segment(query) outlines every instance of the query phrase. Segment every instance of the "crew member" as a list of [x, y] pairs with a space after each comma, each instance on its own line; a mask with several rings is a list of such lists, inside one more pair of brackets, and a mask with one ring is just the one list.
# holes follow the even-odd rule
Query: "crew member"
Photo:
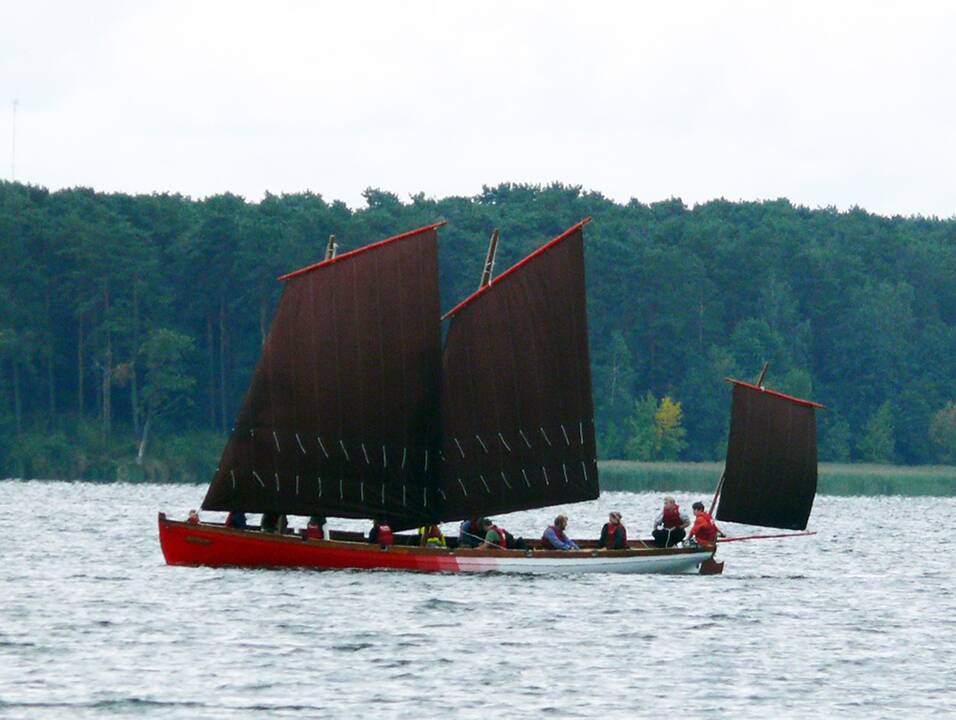
[[545, 530], [541, 540], [542, 549], [551, 550], [578, 550], [580, 549], [574, 541], [567, 537], [566, 531], [568, 524], [568, 518], [564, 515], [558, 515], [555, 519], [553, 524]]
[[691, 505], [695, 515], [695, 522], [689, 533], [689, 539], [700, 545], [715, 545], [718, 537], [725, 537], [724, 533], [717, 526], [709, 513], [705, 511], [703, 503], [698, 501]]
[[673, 546], [682, 541], [686, 535], [686, 529], [690, 524], [689, 518], [685, 513], [681, 513], [679, 507], [673, 497], [665, 496], [663, 502], [663, 507], [662, 511], [655, 520], [653, 534], [655, 546], [661, 548]]
[[598, 547], [615, 550], [624, 549], [628, 548], [626, 530], [621, 521], [621, 513], [617, 511], [612, 511], [609, 515], [609, 520], [602, 528], [600, 537]]
[[200, 518], [198, 513], [196, 509], [191, 509], [188, 514], [186, 522], [191, 525], [198, 525], [200, 522]]
[[313, 539], [322, 540], [328, 538], [326, 525], [327, 524], [325, 516], [313, 515], [310, 518], [306, 528], [306, 539]]
[[419, 546], [436, 547], [442, 548], [446, 546], [445, 539], [439, 526], [434, 524], [425, 526], [419, 528]]
[[497, 526], [488, 518], [483, 518], [478, 522], [483, 532], [484, 540], [475, 549], [488, 549], [503, 550], [507, 549], [507, 532], [503, 529]]
[[476, 548], [482, 541], [483, 534], [478, 518], [470, 518], [465, 520], [459, 525], [458, 548]]
[[391, 546], [394, 542], [394, 535], [389, 525], [385, 522], [378, 519], [374, 519], [372, 528], [369, 530], [368, 543], [377, 544], [381, 546]]
[[235, 529], [244, 529], [247, 527], [247, 523], [245, 513], [241, 511], [231, 511], [227, 516], [224, 526]]

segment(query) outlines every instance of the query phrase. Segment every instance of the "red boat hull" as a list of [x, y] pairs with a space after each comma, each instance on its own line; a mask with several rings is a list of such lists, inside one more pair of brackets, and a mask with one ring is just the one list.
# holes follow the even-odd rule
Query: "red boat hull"
[[611, 552], [589, 548], [576, 552], [541, 550], [469, 550], [455, 551], [442, 548], [426, 548], [410, 545], [395, 545], [385, 548], [359, 541], [325, 540], [309, 540], [296, 535], [278, 535], [205, 524], [195, 525], [169, 520], [160, 512], [159, 519], [160, 542], [167, 563], [171, 565], [225, 567], [274, 568], [288, 567], [332, 569], [384, 569], [426, 572], [462, 572], [579, 573], [583, 572], [646, 573], [694, 572], [713, 556], [713, 549], [633, 547], [625, 550]]

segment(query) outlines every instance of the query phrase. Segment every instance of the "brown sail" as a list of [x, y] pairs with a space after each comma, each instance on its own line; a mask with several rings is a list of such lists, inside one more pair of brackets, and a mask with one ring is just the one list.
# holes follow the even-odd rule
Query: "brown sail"
[[203, 504], [203, 509], [351, 517], [381, 517], [406, 528], [433, 518], [436, 511], [438, 456], [440, 434], [438, 397], [441, 359], [436, 223], [334, 258], [280, 278], [286, 285], [250, 387]]
[[586, 311], [582, 229], [586, 219], [542, 247], [454, 308], [442, 358], [442, 391], [443, 459], [441, 473], [442, 521], [500, 513], [596, 498], [599, 492], [596, 463]]
[[822, 405], [761, 388], [741, 381], [731, 380], [734, 386], [730, 431], [725, 471], [716, 519], [753, 525], [801, 530], [806, 528], [817, 486], [817, 456], [815, 410]]

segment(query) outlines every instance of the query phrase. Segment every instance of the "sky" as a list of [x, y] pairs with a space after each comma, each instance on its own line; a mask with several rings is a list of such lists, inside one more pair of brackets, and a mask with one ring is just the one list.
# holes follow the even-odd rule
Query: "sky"
[[403, 199], [420, 192], [430, 197], [479, 194], [484, 184], [565, 182], [601, 193], [619, 202], [682, 198], [688, 206], [721, 197], [733, 200], [789, 199], [806, 207], [861, 207], [879, 214], [954, 217], [956, 210], [956, 2], [702, 2], [426, 1], [246, 2], [67, 2], [0, 0], [0, 177], [57, 189], [75, 186], [133, 193], [174, 192], [197, 198], [228, 191], [256, 201], [264, 195], [308, 191], [361, 208], [368, 186], [393, 192]]

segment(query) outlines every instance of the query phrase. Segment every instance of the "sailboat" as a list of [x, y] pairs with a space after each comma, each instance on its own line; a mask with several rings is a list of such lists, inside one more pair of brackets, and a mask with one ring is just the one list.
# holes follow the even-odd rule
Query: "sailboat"
[[[249, 388], [202, 505], [208, 511], [379, 519], [398, 531], [441, 523], [594, 499], [599, 495], [585, 300], [584, 219], [493, 278], [495, 233], [479, 288], [441, 317], [438, 287], [438, 230], [445, 223], [436, 223], [336, 256], [332, 240], [325, 260], [280, 277], [285, 287]], [[167, 564], [193, 566], [372, 568], [440, 572], [583, 573], [720, 572], [713, 546], [655, 547], [650, 540], [635, 540], [622, 550], [599, 550], [595, 540], [580, 540], [576, 551], [547, 550], [535, 541], [520, 549], [458, 547], [451, 537], [446, 547], [420, 546], [418, 535], [397, 534], [392, 545], [371, 544], [358, 532], [332, 531], [322, 538], [176, 521], [159, 514], [160, 542]], [[736, 381], [728, 457], [718, 518], [790, 528], [806, 522], [816, 485], [814, 404]], [[785, 484], [770, 492], [764, 487], [770, 477]], [[450, 321], [442, 344], [441, 321]], [[802, 519], [793, 517], [795, 507], [806, 511]]]

